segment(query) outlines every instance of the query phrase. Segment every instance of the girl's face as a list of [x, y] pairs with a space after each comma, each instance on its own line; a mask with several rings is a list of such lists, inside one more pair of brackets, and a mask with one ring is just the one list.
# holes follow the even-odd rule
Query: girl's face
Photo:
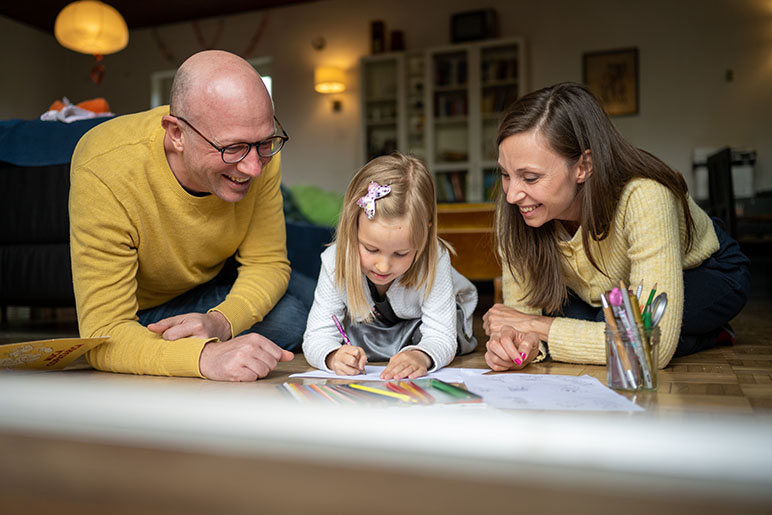
[[359, 215], [358, 242], [361, 270], [376, 286], [377, 291], [382, 295], [386, 292], [393, 281], [407, 271], [413, 263], [417, 250], [413, 245], [407, 217], [384, 219], [377, 216], [372, 220], [368, 219], [363, 210]]
[[577, 197], [578, 184], [584, 182], [591, 171], [591, 162], [588, 158], [579, 160], [574, 164], [568, 164], [564, 157], [554, 151], [540, 133], [532, 131], [512, 135], [504, 139], [499, 146], [499, 164], [502, 176], [502, 187], [508, 203], [517, 206], [526, 224], [532, 227], [539, 227], [552, 220], [580, 222], [581, 204]]

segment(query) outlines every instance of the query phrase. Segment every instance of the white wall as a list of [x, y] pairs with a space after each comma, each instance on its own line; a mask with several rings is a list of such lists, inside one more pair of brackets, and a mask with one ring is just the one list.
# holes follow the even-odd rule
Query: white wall
[[43, 113], [55, 99], [61, 98], [64, 94], [61, 86], [66, 69], [61, 58], [68, 52], [57, 43], [54, 37], [41, 31], [0, 16], [0, 120], [16, 118], [33, 118]]
[[[449, 43], [449, 14], [487, 6], [498, 10], [501, 36], [525, 36], [528, 54], [530, 90], [564, 80], [581, 81], [582, 52], [637, 46], [640, 53], [640, 115], [614, 118], [619, 129], [635, 144], [655, 154], [682, 172], [692, 184], [691, 162], [693, 148], [726, 145], [755, 148], [758, 152], [756, 189], [772, 189], [772, 2], [768, 0], [651, 0], [632, 2], [605, 0], [532, 2], [524, 0], [491, 0], [483, 5], [474, 0], [330, 0], [226, 17], [219, 48], [243, 53], [264, 16], [269, 16], [268, 26], [253, 56], [272, 55], [276, 112], [292, 138], [283, 157], [285, 183], [307, 182], [340, 192], [361, 163], [359, 112], [358, 58], [369, 53], [369, 21], [383, 19], [389, 29], [403, 29], [409, 51]], [[154, 71], [175, 67], [162, 58], [149, 28], [132, 31], [128, 49], [105, 58], [108, 73], [100, 87], [91, 83], [87, 73], [94, 59], [54, 46], [52, 37], [0, 17], [3, 78], [0, 83], [0, 118], [37, 116], [53, 98], [65, 95], [76, 101], [103, 95], [118, 114], [140, 110], [149, 106], [149, 75]], [[311, 83], [315, 64], [339, 64], [348, 70], [350, 88], [340, 96], [344, 111], [333, 114], [328, 99], [314, 92]], [[200, 49], [189, 23], [161, 26], [158, 31], [167, 48], [180, 60]], [[217, 18], [199, 22], [207, 39], [215, 33]], [[323, 51], [313, 50], [310, 40], [323, 35], [328, 45]], [[724, 80], [727, 69], [733, 70], [734, 81]]]

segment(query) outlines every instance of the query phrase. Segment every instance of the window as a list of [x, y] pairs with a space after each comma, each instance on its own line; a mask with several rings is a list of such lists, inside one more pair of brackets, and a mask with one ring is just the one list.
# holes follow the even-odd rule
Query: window
[[[169, 103], [170, 92], [176, 69], [155, 72], [151, 74], [151, 92], [150, 107], [153, 108]], [[260, 57], [247, 60], [260, 74], [269, 93], [272, 97], [272, 88], [271, 67], [272, 59], [269, 57]]]

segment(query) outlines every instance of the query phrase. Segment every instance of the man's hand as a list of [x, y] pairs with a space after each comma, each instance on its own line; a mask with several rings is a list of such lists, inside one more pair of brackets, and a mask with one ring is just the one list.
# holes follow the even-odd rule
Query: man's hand
[[485, 355], [485, 361], [493, 371], [503, 371], [513, 369], [522, 369], [539, 354], [539, 337], [534, 333], [523, 333], [509, 326], [503, 326], [498, 337], [492, 337], [486, 344], [487, 351]]
[[211, 338], [216, 337], [221, 341], [225, 341], [231, 339], [231, 327], [229, 322], [222, 313], [215, 311], [211, 311], [205, 314], [199, 313], [189, 313], [170, 317], [148, 325], [147, 328], [153, 332], [161, 335], [166, 340], [175, 340], [188, 337]]
[[205, 344], [199, 359], [199, 368], [203, 376], [209, 379], [225, 381], [252, 381], [267, 376], [280, 362], [293, 360], [294, 353], [282, 349], [270, 340], [261, 335], [254, 333], [250, 333], [233, 338], [228, 341], [212, 342]]

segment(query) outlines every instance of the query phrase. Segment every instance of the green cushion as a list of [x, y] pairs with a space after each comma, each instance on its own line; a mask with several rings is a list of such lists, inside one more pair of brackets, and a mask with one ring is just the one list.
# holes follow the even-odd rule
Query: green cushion
[[295, 204], [302, 214], [311, 222], [318, 225], [331, 226], [336, 226], [342, 209], [343, 199], [343, 195], [338, 193], [326, 191], [312, 185], [297, 185], [289, 187]]

